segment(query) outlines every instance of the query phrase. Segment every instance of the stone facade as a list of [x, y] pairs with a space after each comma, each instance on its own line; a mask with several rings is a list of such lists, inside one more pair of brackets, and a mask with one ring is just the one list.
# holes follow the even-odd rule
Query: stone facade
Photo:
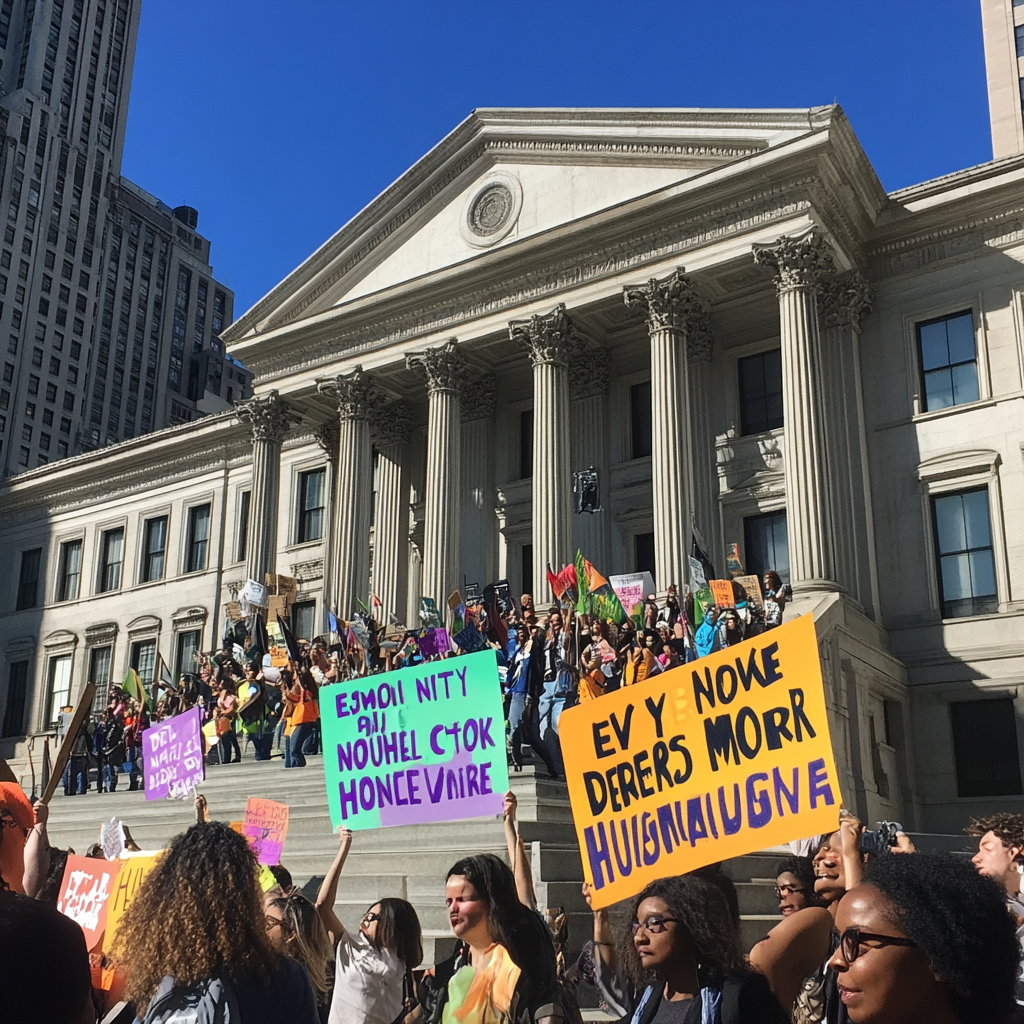
[[[20, 758], [49, 729], [55, 689], [74, 695], [98, 662], [114, 680], [151, 640], [170, 663], [218, 641], [226, 607], [250, 573], [294, 574], [314, 632], [328, 607], [345, 617], [371, 590], [397, 619], [414, 622], [421, 594], [443, 603], [452, 588], [502, 578], [547, 600], [543, 571], [583, 548], [603, 573], [652, 567], [658, 587], [686, 584], [692, 522], [721, 570], [726, 543], [736, 542], [749, 566], [783, 569], [796, 591], [789, 614], [815, 615], [845, 802], [865, 819], [898, 818], [910, 826], [949, 833], [975, 814], [1019, 801], [1024, 635], [1024, 534], [1013, 511], [1024, 507], [1024, 223], [1020, 206], [1024, 159], [985, 165], [886, 195], [839, 107], [787, 111], [478, 110], [224, 334], [230, 353], [254, 371], [256, 399], [240, 408], [21, 475], [0, 487], [5, 543], [0, 550], [0, 752]], [[571, 516], [572, 473], [595, 468], [602, 511]], [[953, 550], [945, 497], [973, 510], [967, 547]], [[154, 583], [151, 520], [166, 517], [166, 543]], [[951, 600], [957, 564], [978, 598]], [[931, 340], [938, 329], [952, 332], [941, 363]], [[991, 714], [994, 754], [976, 736]], [[80, 539], [74, 582], [67, 561]]]

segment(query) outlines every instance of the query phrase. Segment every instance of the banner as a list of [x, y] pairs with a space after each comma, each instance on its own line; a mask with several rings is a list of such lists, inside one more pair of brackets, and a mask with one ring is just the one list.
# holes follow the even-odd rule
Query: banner
[[107, 925], [108, 902], [115, 888], [116, 879], [121, 866], [119, 862], [73, 855], [68, 855], [57, 905], [59, 911], [80, 925], [85, 935], [87, 948], [90, 952], [100, 944]]
[[142, 737], [145, 800], [154, 800], [168, 797], [182, 799], [188, 797], [205, 777], [203, 752], [201, 711], [197, 706], [144, 731]]
[[271, 800], [254, 797], [248, 797], [242, 831], [258, 858], [260, 865], [275, 865], [279, 864], [288, 828], [289, 810], [288, 805]]
[[648, 882], [802, 837], [834, 831], [841, 802], [828, 725], [813, 617], [806, 615], [755, 638], [562, 712], [559, 727], [567, 783], [586, 880], [591, 886], [594, 908], [602, 908], [638, 893]]
[[508, 784], [502, 699], [494, 649], [322, 687], [320, 704], [328, 803], [333, 827], [341, 825], [354, 830], [415, 823], [451, 821], [501, 813]]

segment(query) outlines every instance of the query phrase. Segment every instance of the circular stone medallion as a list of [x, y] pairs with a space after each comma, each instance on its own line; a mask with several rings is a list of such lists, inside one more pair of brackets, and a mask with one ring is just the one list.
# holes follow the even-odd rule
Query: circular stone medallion
[[491, 174], [471, 196], [467, 204], [462, 224], [463, 239], [475, 247], [489, 247], [504, 238], [514, 226], [520, 212], [522, 201], [522, 188], [517, 178], [507, 174]]

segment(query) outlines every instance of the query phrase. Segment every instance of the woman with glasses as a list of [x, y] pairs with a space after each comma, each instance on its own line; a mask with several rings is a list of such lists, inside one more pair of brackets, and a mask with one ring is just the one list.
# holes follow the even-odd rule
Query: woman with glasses
[[414, 1012], [416, 1007], [412, 970], [421, 962], [423, 954], [420, 922], [413, 906], [403, 899], [386, 898], [372, 905], [363, 916], [355, 935], [346, 930], [334, 911], [339, 879], [351, 846], [352, 832], [339, 825], [339, 850], [318, 892], [316, 909], [336, 951], [334, 988], [331, 1000], [329, 1024], [392, 1024]]
[[840, 942], [828, 965], [837, 975], [839, 996], [852, 1022], [860, 1024], [997, 1024], [1015, 1019], [1014, 989], [1019, 957], [1014, 926], [1006, 912], [1003, 893], [997, 883], [976, 873], [967, 859], [943, 854], [882, 855], [870, 859], [862, 882], [850, 889], [840, 902], [836, 919]]
[[333, 953], [328, 935], [315, 907], [300, 892], [292, 891], [285, 895], [270, 900], [265, 903], [265, 917], [268, 939], [279, 953], [292, 957], [305, 967], [312, 983], [321, 1024], [327, 1024], [330, 1004], [330, 990], [327, 978], [327, 964]]

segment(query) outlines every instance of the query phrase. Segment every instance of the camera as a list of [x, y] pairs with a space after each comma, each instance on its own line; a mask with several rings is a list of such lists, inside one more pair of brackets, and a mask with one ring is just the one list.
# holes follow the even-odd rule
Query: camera
[[862, 853], [875, 855], [890, 852], [890, 848], [897, 845], [897, 833], [904, 831], [902, 824], [897, 822], [882, 821], [877, 823], [878, 828], [874, 831], [866, 830], [861, 834], [859, 848]]

